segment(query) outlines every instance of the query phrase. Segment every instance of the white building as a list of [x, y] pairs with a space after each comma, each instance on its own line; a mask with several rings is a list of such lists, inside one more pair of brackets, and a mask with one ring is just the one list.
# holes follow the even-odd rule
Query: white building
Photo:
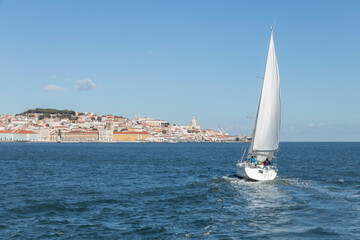
[[38, 135], [39, 141], [50, 141], [50, 133], [49, 128], [40, 128], [38, 131]]

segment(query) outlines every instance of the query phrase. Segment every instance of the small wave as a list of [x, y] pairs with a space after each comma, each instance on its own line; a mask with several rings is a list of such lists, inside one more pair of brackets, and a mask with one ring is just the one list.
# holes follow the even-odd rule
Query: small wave
[[302, 201], [308, 202], [314, 199], [321, 199], [329, 202], [329, 205], [333, 204], [337, 204], [349, 206], [353, 211], [359, 211], [360, 207], [356, 204], [351, 204], [358, 201], [360, 196], [356, 189], [344, 185], [344, 181], [343, 179], [324, 181], [310, 180], [306, 180], [295, 178], [291, 179], [282, 179], [281, 181], [285, 186], [289, 186], [291, 188], [298, 188], [296, 189], [290, 189], [291, 192], [297, 192], [301, 193]]
[[9, 227], [6, 225], [0, 225], [0, 229], [5, 229]]
[[229, 178], [228, 180], [226, 176], [225, 178], [224, 176], [222, 177], [217, 177], [211, 180], [211, 183], [220, 184], [225, 184], [229, 182]]
[[325, 235], [333, 235], [337, 236], [340, 234], [333, 232], [329, 231], [321, 227], [315, 227], [317, 228], [313, 228], [306, 231], [308, 233], [324, 236]]
[[307, 180], [296, 178], [281, 178], [277, 180], [279, 181], [279, 183], [289, 186], [300, 188], [314, 188], [315, 184], [315, 182], [311, 180]]
[[205, 236], [209, 236], [211, 234], [212, 230], [209, 231], [203, 234]]
[[233, 185], [242, 185], [247, 183], [248, 182], [252, 182], [250, 181], [245, 180], [247, 179], [240, 178], [236, 176], [223, 176], [220, 178], [222, 181], [226, 181], [224, 182], [229, 183]]
[[140, 228], [135, 231], [137, 233], [148, 235], [149, 234], [160, 234], [166, 232], [166, 229], [164, 227], [158, 226], [148, 226]]

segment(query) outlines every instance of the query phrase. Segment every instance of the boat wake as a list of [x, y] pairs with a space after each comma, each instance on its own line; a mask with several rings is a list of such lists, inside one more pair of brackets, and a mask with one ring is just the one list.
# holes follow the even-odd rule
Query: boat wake
[[[288, 191], [294, 192], [293, 195], [297, 192], [301, 193], [302, 197], [310, 199], [317, 198], [322, 199], [326, 199], [332, 201], [345, 202], [343, 201], [350, 202], [359, 201], [360, 197], [359, 193], [356, 189], [344, 187], [344, 180], [342, 179], [331, 181], [310, 180], [306, 180], [297, 178], [280, 178], [276, 180], [278, 181], [279, 187]], [[357, 205], [351, 205], [356, 208]], [[360, 207], [357, 208], [360, 209]]]
[[231, 185], [233, 189], [236, 194], [236, 198], [240, 201], [241, 200], [246, 200], [250, 209], [275, 208], [281, 206], [289, 200], [289, 196], [277, 186], [277, 181], [264, 182], [254, 181], [250, 181], [246, 179], [240, 178], [236, 176], [223, 176], [222, 179], [226, 180]]

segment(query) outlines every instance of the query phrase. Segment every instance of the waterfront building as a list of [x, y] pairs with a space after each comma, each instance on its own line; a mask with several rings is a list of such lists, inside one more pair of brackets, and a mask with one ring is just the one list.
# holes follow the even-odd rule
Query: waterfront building
[[8, 130], [6, 131], [0, 131], [0, 141], [38, 141], [38, 135], [36, 132], [24, 130]]
[[11, 130], [1, 130], [0, 133], [0, 141], [13, 141], [13, 134]]
[[137, 141], [143, 141], [147, 140], [147, 138], [151, 137], [151, 134], [147, 132], [132, 132], [127, 131], [123, 132], [114, 132], [113, 136], [113, 140], [116, 141], [126, 142]]
[[50, 133], [49, 128], [40, 128], [38, 131], [38, 135], [39, 141], [50, 141]]
[[109, 142], [113, 141], [113, 131], [111, 130], [105, 129], [104, 127], [100, 127], [98, 128], [99, 136], [99, 141], [104, 142]]
[[85, 142], [94, 142], [98, 141], [99, 137], [99, 135], [98, 131], [69, 131], [71, 132], [62, 133], [61, 136], [61, 140], [64, 141], [68, 141]]
[[107, 121], [106, 126], [100, 126], [98, 127], [99, 135], [99, 141], [105, 142], [109, 142], [113, 141], [113, 131], [114, 129], [113, 122], [108, 122]]
[[14, 132], [14, 141], [38, 141], [38, 133], [32, 131], [22, 130], [17, 130], [15, 131]]

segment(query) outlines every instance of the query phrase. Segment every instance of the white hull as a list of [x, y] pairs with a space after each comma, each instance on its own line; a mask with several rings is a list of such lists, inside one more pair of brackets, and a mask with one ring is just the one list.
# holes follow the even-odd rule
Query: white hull
[[252, 167], [244, 163], [239, 163], [235, 166], [237, 166], [236, 173], [237, 176], [248, 179], [258, 181], [265, 181], [274, 180], [277, 174], [277, 170], [273, 168], [267, 167], [261, 166], [263, 167]]

